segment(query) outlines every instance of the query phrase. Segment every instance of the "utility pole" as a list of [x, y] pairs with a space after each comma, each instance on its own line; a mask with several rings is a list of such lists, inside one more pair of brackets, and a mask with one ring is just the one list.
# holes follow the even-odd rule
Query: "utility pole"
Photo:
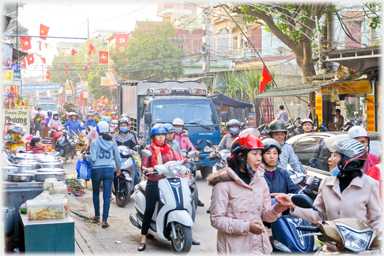
[[210, 8], [209, 3], [207, 3], [207, 7], [204, 8], [205, 25], [204, 29], [205, 27], [203, 42], [203, 46], [205, 47], [206, 51], [204, 55], [205, 59], [205, 67], [204, 72], [209, 72], [210, 70], [210, 60], [209, 37], [209, 32], [210, 14]]

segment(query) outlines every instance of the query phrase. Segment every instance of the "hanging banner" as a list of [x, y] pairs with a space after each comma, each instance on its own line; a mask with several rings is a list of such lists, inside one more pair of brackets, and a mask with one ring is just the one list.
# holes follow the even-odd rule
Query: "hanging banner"
[[367, 95], [367, 131], [370, 132], [374, 132], [375, 130], [375, 110], [374, 99], [374, 95]]
[[322, 125], [322, 96], [320, 95], [321, 96], [316, 96], [316, 113], [318, 121], [319, 126], [321, 123]]
[[249, 115], [249, 127], [251, 128], [255, 128], [256, 126], [256, 119], [255, 114], [254, 112], [250, 112]]
[[30, 130], [30, 121], [29, 117], [30, 111], [28, 110], [5, 110], [4, 108], [3, 113], [3, 118], [4, 116], [3, 124], [8, 123], [13, 123], [21, 125], [26, 131], [27, 136], [28, 135]]
[[332, 88], [331, 93], [331, 102], [337, 102], [338, 98], [338, 88]]
[[13, 48], [12, 46], [8, 44], [2, 43], [2, 56], [3, 58], [2, 63], [2, 67], [3, 69], [7, 69], [11, 68], [12, 62]]

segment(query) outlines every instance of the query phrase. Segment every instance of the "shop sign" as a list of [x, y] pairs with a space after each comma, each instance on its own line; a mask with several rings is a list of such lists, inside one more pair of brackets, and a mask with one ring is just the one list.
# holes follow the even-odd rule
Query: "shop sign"
[[21, 125], [26, 130], [26, 134], [29, 134], [30, 128], [30, 120], [29, 118], [30, 110], [3, 110], [3, 114], [4, 120], [3, 124], [6, 123], [13, 123]]
[[333, 89], [332, 87], [331, 94], [331, 102], [337, 102], [338, 98], [338, 88], [334, 87]]
[[318, 123], [319, 125], [322, 124], [322, 96], [320, 95], [321, 96], [316, 96], [316, 114], [318, 119]]
[[254, 112], [250, 112], [249, 115], [249, 127], [251, 128], [255, 128], [256, 126], [256, 119], [255, 114]]
[[17, 80], [15, 79], [13, 83], [13, 85], [4, 85], [3, 88], [4, 92], [11, 92], [12, 90], [17, 94], [21, 94], [22, 82], [21, 80]]
[[2, 43], [2, 56], [3, 58], [2, 63], [2, 67], [3, 69], [7, 69], [11, 68], [12, 64], [13, 47], [11, 45]]
[[110, 86], [110, 84], [108, 78], [105, 76], [101, 76], [101, 86]]
[[333, 84], [321, 89], [321, 93], [324, 95], [328, 94], [328, 95], [332, 93], [332, 88], [338, 88], [338, 94], [348, 94], [361, 93], [363, 94], [368, 93], [372, 93], [370, 84], [369, 80], [364, 80], [360, 81], [351, 81], [336, 83]]
[[375, 110], [374, 99], [374, 95], [367, 95], [367, 131], [370, 132], [374, 132], [375, 130]]
[[14, 76], [13, 72], [15, 71], [12, 70], [4, 70], [3, 73], [3, 85], [13, 85], [14, 81]]

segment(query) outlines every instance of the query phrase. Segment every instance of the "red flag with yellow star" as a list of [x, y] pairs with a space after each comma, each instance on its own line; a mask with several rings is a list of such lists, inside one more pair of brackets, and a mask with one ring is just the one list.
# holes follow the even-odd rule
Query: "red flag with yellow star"
[[91, 64], [91, 62], [89, 63], [84, 67], [84, 71], [87, 71], [89, 68]]
[[89, 51], [88, 56], [92, 54], [92, 52], [95, 53], [95, 48], [91, 43], [89, 46]]
[[108, 64], [108, 52], [100, 51], [99, 54], [99, 63], [106, 64]]
[[34, 60], [33, 53], [29, 54], [26, 56], [28, 65], [29, 65], [33, 64]]
[[66, 74], [68, 74], [68, 70], [69, 66], [67, 63], [66, 68]]
[[[49, 27], [42, 24], [40, 24], [40, 36], [47, 36], [49, 31]], [[46, 40], [46, 39], [45, 37], [41, 37], [41, 39]]]
[[30, 37], [20, 37], [20, 41], [22, 50], [27, 50], [31, 49], [31, 41]]
[[71, 54], [73, 57], [76, 53], [77, 54], [76, 50], [74, 49], [71, 50]]
[[43, 63], [46, 64], [46, 58], [40, 57]]
[[51, 73], [48, 71], [47, 70], [46, 75], [47, 80], [51, 79], [50, 78]]
[[21, 67], [26, 68], [26, 58], [23, 58], [21, 61]]
[[270, 75], [265, 66], [263, 66], [262, 76], [261, 79], [260, 83], [259, 92], [260, 93], [265, 90], [265, 85], [272, 81], [272, 79]]

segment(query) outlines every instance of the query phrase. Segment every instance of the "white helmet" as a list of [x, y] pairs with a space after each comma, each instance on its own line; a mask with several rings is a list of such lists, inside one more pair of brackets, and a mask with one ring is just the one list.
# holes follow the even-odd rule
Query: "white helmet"
[[312, 123], [310, 124], [314, 125], [313, 121], [311, 119], [307, 118], [306, 118], [302, 121], [302, 125], [307, 122]]
[[175, 125], [179, 125], [184, 126], [184, 122], [181, 118], [177, 118], [173, 120], [172, 124]]
[[348, 132], [349, 137], [353, 139], [357, 138], [358, 137], [367, 137], [369, 138], [368, 132], [363, 127], [359, 126], [353, 126]]
[[239, 137], [248, 136], [246, 135], [250, 134], [258, 138], [260, 138], [260, 133], [258, 129], [253, 128], [250, 128], [246, 129], [239, 134]]
[[109, 133], [110, 129], [110, 128], [109, 124], [105, 121], [102, 121], [98, 122], [96, 127], [96, 131], [101, 134]]
[[356, 111], [355, 113], [354, 111], [354, 115], [358, 115], [360, 113]]

